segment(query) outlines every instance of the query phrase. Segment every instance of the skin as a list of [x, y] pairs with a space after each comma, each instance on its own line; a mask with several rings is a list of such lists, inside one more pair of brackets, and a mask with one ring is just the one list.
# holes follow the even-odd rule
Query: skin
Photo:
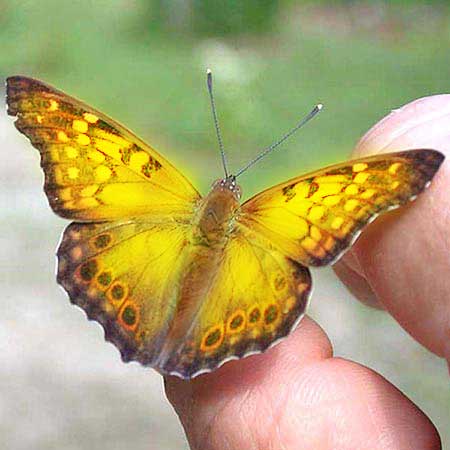
[[[333, 357], [332, 345], [325, 332], [311, 319], [306, 317], [295, 332], [277, 346], [263, 354], [228, 363], [215, 372], [187, 381], [172, 377], [165, 378], [166, 393], [182, 422], [192, 449], [212, 450], [301, 449], [360, 450], [441, 449], [439, 434], [425, 414], [394, 386], [374, 371], [349, 360]], [[412, 204], [381, 217], [369, 226], [351, 250], [335, 266], [336, 273], [358, 299], [370, 305], [383, 309], [418, 341], [439, 357], [450, 359], [450, 232], [450, 161], [445, 160], [430, 188]], [[354, 157], [415, 148], [436, 148], [450, 157], [450, 142], [447, 135], [450, 124], [450, 95], [440, 95], [417, 100], [392, 113], [376, 125], [361, 139], [353, 153]]]

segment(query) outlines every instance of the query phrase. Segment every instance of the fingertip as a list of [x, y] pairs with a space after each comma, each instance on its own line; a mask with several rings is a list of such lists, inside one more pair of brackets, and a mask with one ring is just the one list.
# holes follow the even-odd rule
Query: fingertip
[[[450, 206], [448, 192], [450, 185], [450, 160], [442, 164], [428, 189], [419, 195], [414, 202], [383, 215], [366, 227], [352, 249], [335, 268], [336, 272], [353, 293], [365, 303], [376, 306], [381, 304], [413, 337], [436, 354], [449, 357], [450, 349], [448, 338], [448, 294], [450, 287], [448, 276], [448, 249], [450, 245], [449, 229], [450, 223], [448, 212]], [[423, 148], [435, 149], [444, 154], [450, 155], [450, 142], [447, 135], [450, 124], [450, 95], [446, 94], [421, 98], [394, 110], [375, 125], [361, 138], [354, 151], [354, 155], [358, 157], [381, 153]]]
[[354, 156], [360, 156], [418, 148], [433, 148], [450, 155], [450, 143], [447, 130], [450, 126], [450, 94], [442, 94], [420, 98], [393, 110], [372, 127], [360, 140], [354, 150]]
[[327, 335], [317, 323], [306, 315], [300, 323], [297, 329], [279, 343], [262, 354], [254, 355], [235, 361], [228, 362], [212, 373], [201, 375], [191, 380], [182, 380], [176, 377], [169, 376], [165, 378], [166, 393], [169, 400], [176, 408], [184, 411], [189, 404], [192, 398], [201, 399], [205, 401], [220, 402], [222, 396], [233, 397], [238, 396], [255, 386], [260, 386], [266, 383], [271, 383], [274, 378], [281, 380], [288, 378], [312, 362], [328, 358], [333, 354], [332, 345]]
[[[439, 434], [434, 425], [424, 412], [399, 390], [381, 375], [369, 368], [352, 361], [341, 358], [331, 358], [321, 363], [320, 369], [323, 377], [328, 379], [327, 387], [329, 391], [327, 395], [332, 404], [334, 398], [329, 395], [336, 391], [334, 399], [345, 398], [348, 409], [345, 414], [352, 420], [346, 428], [353, 441], [366, 442], [365, 448], [386, 448], [428, 450], [441, 450], [441, 442]], [[346, 432], [341, 430], [342, 435]], [[372, 441], [371, 445], [366, 444]]]
[[354, 268], [352, 262], [355, 261], [355, 256], [350, 250], [346, 255], [337, 262], [333, 267], [334, 272], [347, 287], [350, 292], [361, 302], [366, 305], [378, 309], [384, 309], [362, 271], [356, 270]]
[[193, 448], [211, 449], [274, 448], [331, 448], [338, 450], [353, 448], [376, 450], [391, 448], [399, 449], [440, 450], [440, 439], [437, 430], [423, 412], [398, 390], [380, 375], [367, 368], [356, 363], [339, 358], [326, 358], [308, 362], [294, 374], [288, 370], [279, 372], [281, 376], [277, 378], [267, 376], [260, 385], [245, 386], [244, 380], [234, 380], [239, 385], [243, 385], [242, 389], [229, 390], [219, 383], [201, 386], [201, 382], [217, 375], [217, 380], [224, 381], [225, 372], [202, 376], [190, 382], [167, 379], [168, 391], [178, 399], [174, 404], [186, 431], [187, 437]]

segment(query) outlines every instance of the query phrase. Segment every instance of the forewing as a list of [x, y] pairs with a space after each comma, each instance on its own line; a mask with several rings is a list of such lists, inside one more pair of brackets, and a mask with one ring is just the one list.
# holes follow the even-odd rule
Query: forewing
[[62, 217], [86, 221], [96, 221], [145, 215], [180, 214], [190, 213], [199, 195], [189, 182], [167, 161], [154, 150], [121, 125], [85, 104], [37, 80], [16, 76], [7, 79], [7, 94], [8, 114], [18, 117], [14, 124], [18, 130], [29, 138], [32, 144], [41, 153], [41, 164], [45, 174], [45, 190], [50, 204], [54, 211]]
[[84, 309], [88, 317], [99, 322], [104, 327], [106, 339], [114, 343], [120, 351], [124, 361], [137, 360], [146, 365], [151, 365], [158, 354], [165, 337], [168, 325], [172, 317], [176, 301], [174, 288], [180, 275], [179, 261], [186, 248], [188, 229], [178, 224], [117, 222], [96, 224], [73, 223], [65, 230], [58, 252], [58, 281], [68, 293], [72, 302]]
[[236, 232], [225, 247], [221, 262], [210, 281], [210, 287], [188, 333], [177, 348], [173, 348], [170, 354], [162, 360], [158, 368], [161, 372], [175, 375], [185, 378], [191, 378], [199, 374], [212, 371], [227, 361], [262, 352], [288, 334], [298, 323], [304, 314], [311, 289], [311, 279], [308, 269], [282, 254], [268, 242], [259, 239], [250, 242], [243, 232]]
[[435, 150], [419, 149], [395, 153], [383, 154], [335, 165], [289, 181], [268, 189], [247, 201], [242, 207], [237, 226], [244, 227], [250, 235], [260, 235], [265, 237], [284, 253], [301, 264], [313, 266], [321, 266], [333, 263], [349, 247], [365, 225], [380, 213], [399, 206], [413, 199], [427, 187], [445, 157]]

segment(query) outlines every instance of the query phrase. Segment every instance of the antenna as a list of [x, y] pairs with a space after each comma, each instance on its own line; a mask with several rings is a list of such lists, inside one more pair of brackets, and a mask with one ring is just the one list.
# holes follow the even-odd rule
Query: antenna
[[230, 177], [229, 176], [227, 162], [222, 140], [220, 129], [217, 116], [216, 108], [213, 94], [212, 85], [212, 73], [210, 69], [207, 69], [207, 85], [210, 98], [211, 107], [217, 136], [218, 141], [221, 155], [222, 162], [226, 178]]
[[277, 141], [265, 149], [236, 173], [235, 178], [239, 176], [264, 157], [271, 152], [281, 144], [299, 129], [319, 113], [323, 106], [322, 104], [317, 104], [307, 116], [300, 121], [297, 125], [284, 135]]

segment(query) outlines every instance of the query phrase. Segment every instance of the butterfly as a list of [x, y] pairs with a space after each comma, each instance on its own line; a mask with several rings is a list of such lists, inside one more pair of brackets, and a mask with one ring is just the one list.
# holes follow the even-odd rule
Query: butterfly
[[15, 126], [39, 150], [45, 178], [44, 191], [55, 214], [73, 221], [64, 231], [58, 251], [57, 281], [68, 293], [70, 300], [103, 326], [106, 338], [118, 348], [124, 361], [137, 361], [162, 373], [188, 379], [217, 368], [227, 361], [262, 352], [290, 333], [303, 317], [311, 291], [311, 277], [308, 266], [318, 267], [332, 264], [350, 247], [365, 225], [381, 213], [412, 200], [427, 187], [444, 159], [443, 155], [436, 150], [420, 149], [378, 155], [334, 165], [290, 180], [265, 190], [241, 204], [241, 192], [234, 175], [228, 175], [214, 183], [209, 193], [203, 198], [188, 180], [160, 154], [125, 128], [93, 108], [38, 80], [20, 76], [7, 78], [7, 113], [16, 117]]

